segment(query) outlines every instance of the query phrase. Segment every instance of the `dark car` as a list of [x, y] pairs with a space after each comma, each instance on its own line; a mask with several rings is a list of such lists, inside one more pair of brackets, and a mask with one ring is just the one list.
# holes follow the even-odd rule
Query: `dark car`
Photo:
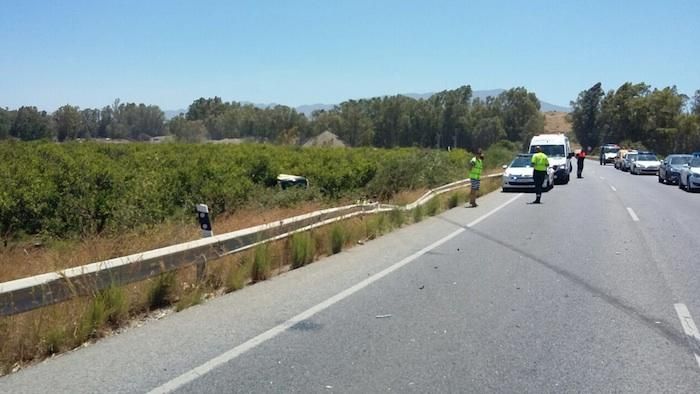
[[664, 159], [661, 163], [658, 174], [658, 180], [660, 183], [673, 184], [677, 184], [679, 181], [679, 177], [681, 169], [685, 164], [689, 163], [693, 156], [685, 154], [671, 154]]

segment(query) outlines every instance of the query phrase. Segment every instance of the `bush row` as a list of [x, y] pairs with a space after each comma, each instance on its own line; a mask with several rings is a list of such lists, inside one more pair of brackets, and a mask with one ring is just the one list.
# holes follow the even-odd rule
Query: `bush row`
[[[290, 205], [290, 200], [323, 198], [328, 199], [370, 197], [386, 199], [401, 190], [423, 187], [433, 187], [465, 176], [469, 154], [463, 150], [439, 151], [408, 148], [386, 150], [373, 148], [343, 149], [303, 148], [256, 144], [232, 145], [57, 143], [41, 142], [0, 142], [0, 236], [6, 240], [36, 235], [61, 239], [116, 232], [156, 224], [165, 220], [190, 215], [196, 203], [208, 203], [214, 216], [223, 213], [232, 213], [251, 202], [273, 205]], [[310, 181], [311, 188], [305, 191], [281, 190], [274, 184], [280, 172], [306, 176]]]

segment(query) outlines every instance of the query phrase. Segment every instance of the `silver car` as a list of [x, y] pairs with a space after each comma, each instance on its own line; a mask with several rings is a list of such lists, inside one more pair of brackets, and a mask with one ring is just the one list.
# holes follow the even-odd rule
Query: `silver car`
[[638, 154], [639, 153], [635, 150], [631, 150], [627, 152], [623, 158], [619, 169], [625, 172], [629, 171], [633, 162], [636, 158]]
[[659, 169], [660, 163], [655, 154], [649, 153], [642, 153], [640, 152], [635, 159], [631, 162], [630, 173], [634, 175], [651, 174], [657, 174]]
[[[520, 154], [508, 165], [503, 165], [504, 171], [502, 179], [502, 189], [505, 193], [507, 191], [529, 189], [534, 190], [535, 186], [533, 175], [533, 168], [531, 162], [533, 154]], [[552, 190], [554, 183], [554, 171], [551, 167], [547, 169], [547, 175], [542, 185], [543, 191]]]
[[682, 167], [680, 171], [679, 180], [679, 188], [684, 189], [687, 191], [691, 192], [697, 189], [700, 189], [700, 157], [695, 157], [687, 164]]

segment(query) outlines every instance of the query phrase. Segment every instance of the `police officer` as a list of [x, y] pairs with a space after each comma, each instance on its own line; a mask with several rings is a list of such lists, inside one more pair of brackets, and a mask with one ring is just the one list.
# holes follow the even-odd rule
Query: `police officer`
[[547, 175], [547, 171], [549, 164], [548, 157], [542, 151], [541, 146], [536, 146], [536, 153], [532, 156], [531, 163], [533, 166], [533, 176], [535, 187], [536, 198], [533, 204], [540, 204], [541, 200], [542, 189], [542, 185]]
[[[583, 178], [582, 173], [586, 156], [586, 152], [583, 148], [576, 154], [577, 162], [577, 178]], [[604, 157], [603, 160], [605, 160]]]
[[477, 155], [470, 160], [470, 171], [469, 175], [471, 188], [470, 195], [470, 207], [477, 207], [476, 200], [477, 194], [480, 188], [480, 179], [483, 168], [483, 162], [484, 156], [481, 148], [478, 148]]

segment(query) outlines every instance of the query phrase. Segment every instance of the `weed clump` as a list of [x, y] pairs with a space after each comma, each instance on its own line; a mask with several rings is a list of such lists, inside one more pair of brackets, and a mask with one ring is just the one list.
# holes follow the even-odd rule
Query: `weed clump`
[[291, 250], [291, 264], [293, 269], [299, 268], [312, 262], [314, 257], [315, 249], [314, 241], [310, 233], [297, 233], [292, 236], [290, 240]]
[[174, 272], [160, 274], [149, 290], [148, 299], [148, 304], [150, 309], [156, 309], [170, 304], [173, 300], [173, 295], [175, 287], [175, 276]]
[[429, 216], [433, 216], [437, 214], [440, 208], [440, 199], [437, 195], [436, 197], [434, 197], [425, 204], [425, 213]]
[[388, 213], [390, 223], [395, 227], [401, 227], [405, 222], [405, 217], [403, 212], [399, 209], [394, 209]]
[[271, 273], [271, 255], [268, 244], [260, 244], [255, 248], [251, 274], [251, 277], [254, 283], [255, 282], [263, 281], [269, 278]]
[[345, 240], [345, 233], [342, 227], [336, 224], [332, 229], [331, 234], [331, 248], [332, 254], [337, 254], [342, 250]]
[[451, 209], [457, 207], [460, 203], [460, 197], [459, 193], [454, 193], [452, 194], [451, 194], [448, 200], [448, 208]]
[[240, 262], [233, 265], [230, 269], [225, 280], [226, 292], [230, 292], [242, 289], [245, 285], [248, 279], [251, 275], [251, 265], [250, 260], [247, 256], [243, 256]]
[[416, 223], [422, 221], [424, 215], [423, 211], [423, 207], [420, 205], [413, 209], [413, 221]]

